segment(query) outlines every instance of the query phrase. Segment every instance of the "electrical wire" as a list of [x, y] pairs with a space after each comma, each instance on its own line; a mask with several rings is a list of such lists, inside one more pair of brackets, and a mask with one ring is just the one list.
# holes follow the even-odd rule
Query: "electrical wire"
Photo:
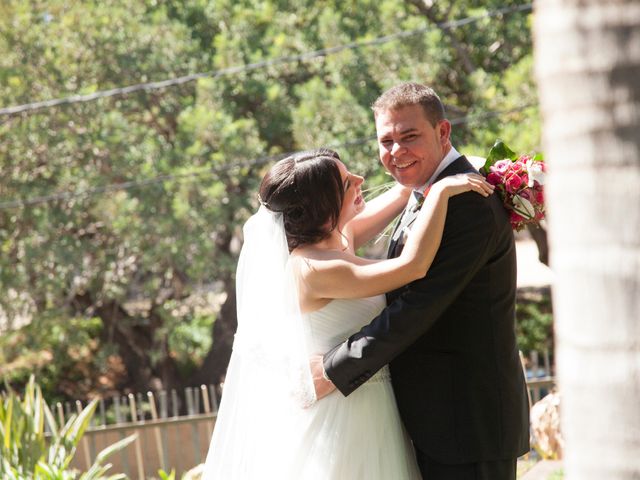
[[142, 91], [147, 92], [184, 84], [203, 78], [217, 78], [261, 69], [282, 64], [305, 61], [345, 51], [374, 46], [425, 33], [433, 28], [448, 29], [460, 27], [483, 19], [517, 12], [528, 11], [532, 9], [532, 4], [524, 4], [495, 10], [457, 20], [442, 22], [435, 25], [378, 37], [370, 40], [356, 41], [333, 47], [306, 52], [296, 55], [283, 56], [244, 65], [231, 67], [213, 71], [197, 73], [154, 82], [139, 83], [133, 85], [105, 90], [83, 95], [79, 94], [66, 97], [34, 102], [15, 106], [0, 108], [0, 117], [28, 114], [44, 109], [65, 105], [95, 101], [100, 99], [117, 96], [123, 96]]
[[[259, 166], [284, 158], [296, 152], [289, 152], [276, 155], [264, 156], [242, 162], [235, 163], [188, 173], [167, 175], [161, 175], [145, 179], [126, 181], [83, 190], [62, 192], [16, 200], [0, 201], [0, 210], [19, 208], [65, 200], [95, 196], [110, 192], [143, 187], [169, 181], [182, 181], [193, 180], [203, 176], [218, 175], [222, 172], [228, 172], [234, 170]], [[451, 120], [451, 125], [458, 125], [474, 121], [488, 119], [519, 112], [538, 105], [534, 103], [529, 103], [508, 110], [488, 112], [470, 115]], [[361, 145], [375, 140], [377, 136], [371, 136], [323, 146], [325, 148], [338, 149]]]

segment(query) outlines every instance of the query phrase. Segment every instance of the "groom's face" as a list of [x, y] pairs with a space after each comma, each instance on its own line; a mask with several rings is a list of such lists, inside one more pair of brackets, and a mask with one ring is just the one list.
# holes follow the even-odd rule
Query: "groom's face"
[[376, 116], [376, 128], [380, 159], [384, 166], [400, 184], [410, 187], [420, 187], [431, 177], [450, 148], [450, 142], [449, 137], [451, 129], [450, 123], [446, 120], [439, 121], [434, 127], [427, 118], [421, 105], [410, 105], [394, 110], [380, 111]]

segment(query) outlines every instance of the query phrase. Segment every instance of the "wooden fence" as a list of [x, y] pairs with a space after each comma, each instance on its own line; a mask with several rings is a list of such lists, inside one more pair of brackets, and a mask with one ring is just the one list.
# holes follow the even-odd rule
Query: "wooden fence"
[[[127, 448], [109, 458], [112, 467], [109, 473], [124, 473], [130, 478], [139, 479], [158, 478], [158, 469], [168, 472], [175, 468], [177, 479], [183, 473], [205, 461], [214, 425], [218, 407], [214, 385], [203, 386], [199, 388], [188, 388], [180, 395], [177, 391], [140, 394], [114, 397], [100, 400], [92, 423], [82, 439], [72, 465], [84, 472], [92, 464], [98, 453], [108, 446], [134, 433], [138, 436], [137, 440]], [[80, 401], [55, 404], [55, 413], [62, 424], [72, 414], [80, 411], [84, 407]]]
[[550, 359], [550, 354], [547, 350], [541, 353], [534, 351], [527, 357], [521, 357], [529, 390], [530, 400], [530, 404], [533, 405], [553, 389], [555, 385], [555, 378]]
[[[138, 434], [138, 440], [124, 450], [111, 457], [109, 461], [113, 466], [109, 473], [121, 472], [134, 479], [158, 478], [158, 469], [167, 471], [176, 470], [176, 477], [205, 461], [218, 409], [216, 390], [213, 385], [203, 386], [199, 388], [186, 388], [182, 395], [175, 391], [119, 396], [101, 400], [92, 423], [81, 443], [73, 463], [74, 467], [84, 470], [92, 463], [98, 453], [109, 445], [133, 433]], [[555, 385], [548, 354], [532, 353], [523, 363], [532, 404], [548, 393]], [[78, 401], [74, 403], [57, 404], [55, 410], [61, 422], [71, 414], [82, 409], [83, 405]]]

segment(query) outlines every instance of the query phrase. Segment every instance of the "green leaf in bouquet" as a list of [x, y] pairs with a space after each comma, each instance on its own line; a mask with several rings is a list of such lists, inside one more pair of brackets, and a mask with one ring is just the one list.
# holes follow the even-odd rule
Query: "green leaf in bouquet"
[[481, 170], [484, 175], [488, 175], [490, 167], [500, 160], [507, 159], [514, 161], [518, 158], [517, 154], [510, 149], [505, 143], [498, 139], [490, 150], [485, 163]]

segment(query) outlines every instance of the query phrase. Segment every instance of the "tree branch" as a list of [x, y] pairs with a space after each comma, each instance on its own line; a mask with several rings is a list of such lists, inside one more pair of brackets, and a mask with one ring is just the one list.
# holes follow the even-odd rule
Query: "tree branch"
[[[475, 65], [463, 44], [460, 43], [451, 29], [447, 28], [441, 28], [442, 32], [449, 38], [452, 46], [456, 51], [462, 67], [467, 74], [473, 73], [476, 69]], [[404, 0], [408, 3], [416, 7], [418, 11], [422, 14], [431, 22], [435, 24], [439, 24], [448, 20], [451, 9], [450, 8], [444, 17], [440, 17], [435, 10], [435, 2], [428, 0]]]

